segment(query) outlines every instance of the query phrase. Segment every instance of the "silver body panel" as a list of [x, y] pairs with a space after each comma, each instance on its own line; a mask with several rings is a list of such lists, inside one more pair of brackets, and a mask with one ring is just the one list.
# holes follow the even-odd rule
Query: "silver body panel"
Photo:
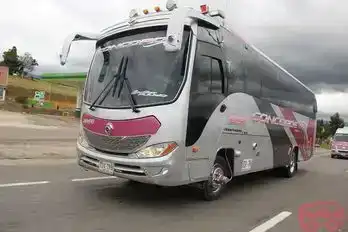
[[[190, 165], [190, 169], [191, 178], [197, 180], [202, 180], [207, 178], [207, 174], [215, 161], [215, 157], [218, 151], [223, 148], [234, 148], [242, 153], [234, 156], [234, 176], [242, 175], [248, 173], [273, 168], [272, 151], [272, 145], [270, 141], [268, 131], [264, 124], [256, 124], [251, 120], [251, 115], [255, 112], [259, 112], [257, 105], [252, 97], [243, 93], [237, 93], [229, 96], [217, 107], [206, 125], [200, 138], [194, 145], [200, 147], [201, 152], [193, 153], [191, 146], [187, 150], [187, 155]], [[229, 123], [229, 117], [234, 115], [246, 119], [245, 123], [239, 125]], [[251, 159], [253, 163], [252, 169], [246, 171], [242, 171], [242, 160]], [[223, 103], [227, 106], [227, 110], [222, 113], [218, 110]], [[257, 143], [259, 148], [253, 150], [253, 143]], [[225, 127], [231, 130], [224, 131]], [[237, 104], [242, 101], [244, 104]], [[243, 132], [249, 132], [245, 135]]]
[[[151, 136], [149, 140], [139, 149], [144, 148], [150, 145], [166, 142], [176, 142], [179, 146], [173, 153], [165, 157], [148, 159], [132, 159], [121, 156], [106, 154], [98, 151], [92, 148], [88, 149], [77, 143], [78, 162], [80, 166], [91, 170], [98, 171], [97, 166], [89, 164], [83, 160], [89, 157], [93, 158], [96, 165], [102, 160], [112, 162], [115, 166], [119, 165], [138, 166], [145, 175], [131, 174], [121, 174], [115, 170], [114, 175], [119, 177], [133, 180], [145, 183], [167, 186], [176, 186], [191, 183], [189, 175], [189, 164], [186, 160], [186, 151], [184, 141], [186, 134], [188, 101], [190, 93], [190, 87], [193, 64], [191, 61], [187, 69], [186, 80], [182, 90], [177, 100], [173, 104], [141, 108], [141, 112], [137, 114], [133, 113], [130, 109], [111, 110], [98, 108], [94, 111], [89, 110], [88, 105], [84, 104], [81, 111], [81, 115], [85, 113], [89, 113], [96, 117], [113, 120], [128, 120], [134, 118], [139, 118], [151, 115], [155, 115], [157, 119], [161, 122], [161, 126], [156, 135]], [[192, 47], [195, 47], [196, 39], [193, 34]], [[192, 30], [195, 31], [196, 25], [191, 23]], [[192, 51], [190, 60], [194, 57], [196, 52]], [[164, 25], [157, 22], [151, 25]], [[144, 24], [140, 24], [139, 27], [144, 27]]]

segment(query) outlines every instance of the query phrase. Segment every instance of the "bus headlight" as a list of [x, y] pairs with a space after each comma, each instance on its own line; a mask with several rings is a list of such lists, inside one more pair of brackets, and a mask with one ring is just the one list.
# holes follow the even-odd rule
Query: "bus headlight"
[[336, 145], [334, 145], [331, 147], [331, 151], [334, 152], [338, 152], [338, 149]]
[[172, 143], [166, 143], [156, 144], [145, 148], [135, 153], [132, 158], [149, 158], [162, 157], [167, 155], [173, 152], [178, 146], [175, 142], [170, 142]]

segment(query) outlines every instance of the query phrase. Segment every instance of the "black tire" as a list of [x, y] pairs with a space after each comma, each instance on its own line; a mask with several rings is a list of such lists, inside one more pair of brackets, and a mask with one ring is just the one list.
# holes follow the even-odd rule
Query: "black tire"
[[295, 151], [292, 151], [291, 155], [290, 156], [289, 164], [281, 169], [282, 175], [283, 176], [287, 178], [292, 178], [297, 173], [298, 167], [298, 157]]
[[[203, 183], [203, 194], [204, 200], [209, 201], [217, 200], [221, 195], [226, 186], [225, 184], [220, 185], [219, 188], [215, 189], [214, 189], [212, 180], [212, 176], [213, 170], [212, 170], [211, 174], [208, 180], [204, 182]], [[213, 169], [215, 168], [219, 168], [219, 170], [222, 170], [224, 175], [228, 175], [228, 173], [230, 173], [228, 166], [225, 159], [220, 156], [217, 156], [214, 164]]]
[[331, 153], [331, 158], [334, 158], [332, 159], [336, 158], [336, 156], [332, 154]]

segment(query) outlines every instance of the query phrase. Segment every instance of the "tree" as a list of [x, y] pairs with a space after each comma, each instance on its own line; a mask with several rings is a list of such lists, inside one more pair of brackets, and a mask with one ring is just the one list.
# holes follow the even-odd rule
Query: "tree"
[[38, 66], [38, 62], [34, 59], [30, 53], [27, 52], [23, 54], [25, 55], [19, 57], [19, 64], [20, 62], [19, 71], [20, 73], [29, 72], [33, 71], [35, 66]]
[[8, 51], [3, 52], [3, 59], [2, 64], [8, 66], [9, 68], [9, 74], [12, 75], [18, 72], [20, 64], [20, 62], [18, 58], [17, 51], [17, 49], [14, 45], [12, 48], [7, 50]]
[[23, 56], [18, 56], [17, 51], [17, 49], [14, 45], [12, 48], [7, 50], [8, 51], [3, 52], [3, 60], [0, 64], [4, 65], [9, 67], [9, 73], [10, 75], [17, 74], [22, 74], [26, 72], [30, 72], [33, 71], [34, 67], [39, 65], [38, 64], [37, 60], [33, 58], [31, 54], [26, 52]]
[[336, 113], [330, 117], [329, 127], [330, 131], [330, 135], [333, 136], [338, 128], [343, 128], [345, 124], [344, 125], [344, 120], [341, 118], [340, 117], [339, 113]]
[[317, 121], [317, 125], [316, 136], [318, 140], [319, 138], [320, 143], [326, 139], [330, 136], [331, 132], [329, 125], [330, 124], [321, 119], [320, 119], [318, 120]]
[[324, 120], [320, 119], [318, 121], [317, 119], [317, 124], [316, 137], [321, 141], [322, 141], [325, 130], [324, 127]]

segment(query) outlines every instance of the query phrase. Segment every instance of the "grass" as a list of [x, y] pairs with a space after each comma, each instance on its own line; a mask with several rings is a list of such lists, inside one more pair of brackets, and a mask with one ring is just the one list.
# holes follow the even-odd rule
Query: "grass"
[[328, 149], [329, 151], [330, 147], [329, 144], [325, 143], [323, 143], [319, 146], [324, 149]]
[[[55, 114], [61, 112], [59, 111], [75, 110], [76, 106], [77, 86], [83, 83], [84, 79], [78, 80], [71, 80], [67, 81], [61, 79], [43, 80], [34, 80], [18, 77], [10, 76], [8, 80], [7, 92], [6, 97], [6, 103], [1, 105], [1, 108], [5, 110], [21, 112], [24, 108], [24, 104], [17, 99], [27, 98], [29, 103], [34, 96], [36, 91], [45, 91], [45, 107], [40, 107], [34, 106], [39, 109], [34, 109], [31, 104], [27, 105], [31, 108], [29, 109], [25, 109], [27, 111], [40, 110], [50, 114]], [[58, 111], [53, 113], [53, 110]]]

